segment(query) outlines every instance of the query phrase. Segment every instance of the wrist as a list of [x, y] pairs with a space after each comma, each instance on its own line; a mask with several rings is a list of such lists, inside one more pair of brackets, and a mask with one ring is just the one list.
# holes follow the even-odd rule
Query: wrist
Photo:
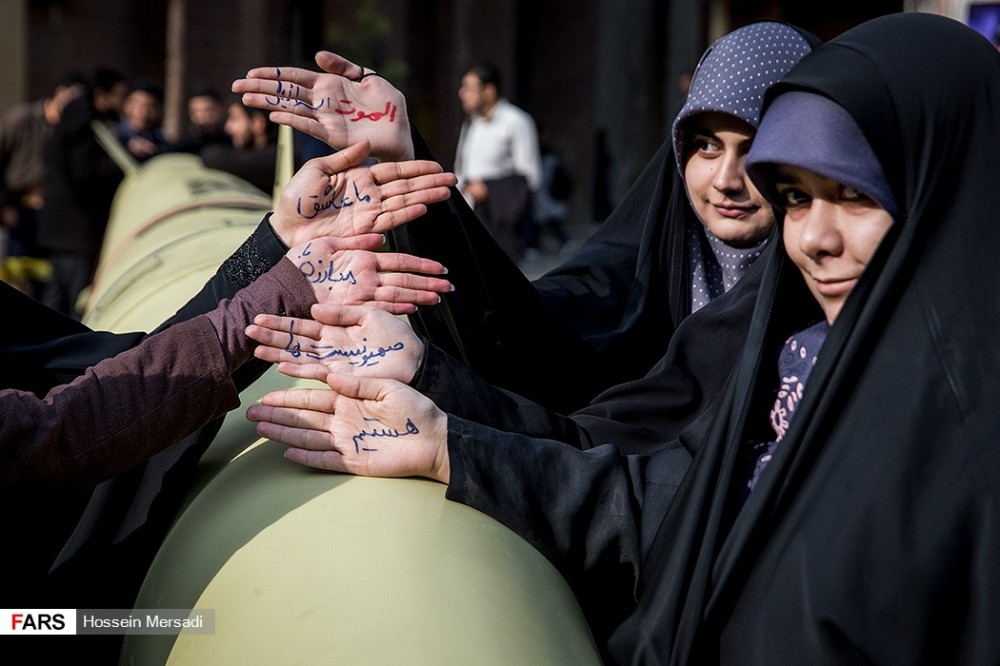
[[299, 244], [296, 240], [294, 226], [288, 222], [286, 218], [281, 212], [276, 210], [270, 214], [268, 221], [271, 228], [277, 238], [288, 248], [294, 247]]
[[373, 156], [381, 162], [396, 162], [409, 161], [415, 159], [415, 152], [410, 129], [408, 122], [404, 129], [400, 130], [395, 141], [391, 147], [391, 152], [387, 150]]
[[405, 383], [412, 386], [419, 372], [424, 366], [426, 354], [426, 346], [421, 339], [416, 337], [410, 346], [412, 353], [410, 366], [412, 370], [407, 378], [400, 378]]
[[450, 481], [450, 459], [448, 445], [448, 437], [447, 414], [438, 409], [434, 427], [437, 450], [430, 479], [431, 478], [444, 484], [448, 485]]

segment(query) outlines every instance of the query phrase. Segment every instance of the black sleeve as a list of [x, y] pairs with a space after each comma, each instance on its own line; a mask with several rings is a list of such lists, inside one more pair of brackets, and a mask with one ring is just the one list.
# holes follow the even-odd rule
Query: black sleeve
[[436, 403], [440, 409], [461, 418], [504, 431], [515, 432], [530, 436], [559, 440], [575, 448], [590, 448], [591, 442], [586, 431], [570, 418], [514, 393], [501, 389], [477, 376], [472, 370], [432, 344], [427, 342], [424, 360], [411, 385]]
[[476, 508], [504, 523], [544, 554], [559, 569], [574, 590], [597, 637], [611, 631], [634, 607], [634, 590], [643, 551], [657, 527], [689, 465], [691, 456], [676, 442], [653, 457], [624, 456], [611, 444], [582, 452], [557, 442], [501, 432], [449, 415], [448, 443], [451, 472], [447, 497]]
[[[288, 249], [271, 228], [268, 215], [263, 219], [254, 232], [220, 267], [199, 292], [184, 305], [170, 318], [161, 324], [154, 332], [162, 330], [178, 322], [187, 320], [215, 309], [221, 300], [232, 297], [238, 291], [251, 283], [269, 270], [283, 258]], [[252, 360], [233, 373], [233, 380], [240, 392], [261, 376], [270, 364], [256, 360]]]
[[8, 323], [0, 332], [0, 387], [29, 391], [41, 396], [55, 386], [70, 382], [92, 365], [133, 347], [141, 341], [142, 333], [116, 334], [92, 331], [84, 325], [45, 306], [4, 283], [0, 283], [0, 305], [7, 314]]
[[[749, 331], [751, 317], [757, 302], [757, 293], [769, 262], [762, 257], [734, 288], [683, 320], [671, 340], [667, 351], [645, 377], [612, 387], [572, 415], [573, 420], [584, 430], [594, 445], [612, 441], [624, 452], [632, 454], [652, 453], [677, 437], [722, 394], [723, 389], [739, 358]], [[771, 243], [765, 252], [775, 252], [780, 243]], [[620, 436], [627, 425], [627, 437]]]

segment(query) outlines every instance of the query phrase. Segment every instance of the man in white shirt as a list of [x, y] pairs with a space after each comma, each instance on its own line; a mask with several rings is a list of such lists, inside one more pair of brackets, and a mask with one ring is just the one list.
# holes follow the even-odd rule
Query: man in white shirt
[[486, 224], [502, 247], [516, 260], [520, 260], [524, 250], [524, 225], [531, 224], [530, 202], [541, 181], [541, 163], [536, 125], [530, 116], [501, 96], [498, 72], [491, 64], [479, 64], [469, 69], [463, 76], [459, 90], [459, 98], [467, 117], [460, 134], [454, 168], [460, 190]]

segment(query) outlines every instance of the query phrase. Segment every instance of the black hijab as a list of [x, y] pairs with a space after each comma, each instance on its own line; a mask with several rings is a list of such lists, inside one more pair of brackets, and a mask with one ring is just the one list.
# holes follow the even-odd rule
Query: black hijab
[[796, 89], [824, 95], [847, 110], [860, 127], [882, 165], [901, 211], [830, 330], [790, 429], [745, 505], [734, 501], [745, 444], [770, 402], [776, 356], [783, 340], [816, 318], [817, 309], [795, 267], [783, 252], [770, 253], [744, 352], [712, 419], [700, 419], [682, 438], [696, 454], [690, 470], [660, 527], [640, 575], [638, 609], [616, 633], [610, 650], [622, 662], [714, 663], [998, 663], [1000, 655], [1000, 453], [1000, 354], [994, 341], [1000, 326], [1000, 288], [994, 275], [1000, 239], [993, 198], [1000, 189], [1000, 56], [988, 41], [956, 21], [928, 14], [899, 14], [870, 21], [812, 52], [769, 96]]

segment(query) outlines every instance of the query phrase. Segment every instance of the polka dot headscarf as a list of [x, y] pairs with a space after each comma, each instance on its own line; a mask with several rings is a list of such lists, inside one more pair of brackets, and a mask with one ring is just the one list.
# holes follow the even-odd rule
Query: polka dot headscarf
[[[673, 143], [679, 170], [683, 178], [684, 121], [694, 115], [706, 112], [719, 112], [731, 115], [758, 128], [765, 93], [811, 50], [811, 46], [802, 33], [787, 24], [771, 21], [761, 21], [744, 26], [720, 38], [703, 55], [694, 74], [686, 102], [673, 123]], [[761, 255], [767, 240], [753, 247], [739, 248], [729, 246], [702, 225], [700, 229], [687, 229], [687, 244], [690, 261], [692, 312], [697, 310], [732, 287]]]
[[747, 25], [725, 35], [712, 44], [702, 57], [693, 75], [687, 99], [673, 123], [673, 143], [679, 166], [683, 153], [683, 138], [680, 126], [684, 120], [693, 115], [704, 112], [723, 112], [734, 116], [756, 128], [759, 124], [764, 94], [812, 49], [802, 33], [787, 24], [771, 21], [762, 21]]

